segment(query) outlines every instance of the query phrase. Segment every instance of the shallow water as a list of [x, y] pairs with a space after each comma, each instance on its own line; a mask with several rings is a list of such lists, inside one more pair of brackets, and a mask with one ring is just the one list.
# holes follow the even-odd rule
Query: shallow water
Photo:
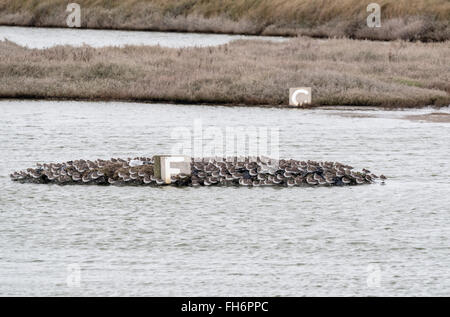
[[285, 41], [286, 39], [281, 37], [263, 36], [250, 36], [218, 34], [208, 34], [164, 32], [130, 31], [108, 30], [75, 29], [67, 28], [48, 28], [0, 26], [0, 40], [8, 39], [22, 46], [26, 46], [30, 48], [45, 48], [60, 45], [80, 46], [85, 44], [94, 47], [113, 46], [136, 45], [157, 45], [176, 48], [197, 46], [198, 47], [222, 45], [234, 40], [241, 39], [278, 41]]
[[[0, 162], [0, 295], [251, 295], [255, 296], [382, 295], [450, 295], [450, 212], [450, 162], [449, 158], [450, 124], [405, 120], [404, 116], [437, 112], [431, 109], [416, 111], [356, 111], [357, 117], [346, 116], [347, 111], [217, 107], [155, 104], [25, 101], [0, 101], [0, 139], [2, 158]], [[9, 181], [10, 171], [30, 167], [39, 162], [56, 162], [79, 158], [91, 159], [115, 157], [144, 156], [168, 152], [177, 140], [171, 139], [172, 128], [178, 126], [191, 127], [195, 118], [201, 118], [204, 126], [231, 127], [249, 125], [280, 128], [280, 151], [282, 157], [302, 159], [339, 161], [389, 176], [387, 184], [337, 188], [172, 188], [69, 186], [20, 184]], [[81, 269], [79, 285], [67, 282], [73, 267]]]

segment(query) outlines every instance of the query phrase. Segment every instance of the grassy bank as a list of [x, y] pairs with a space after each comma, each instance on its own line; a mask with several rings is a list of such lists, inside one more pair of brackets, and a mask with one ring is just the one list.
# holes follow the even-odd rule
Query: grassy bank
[[[382, 28], [369, 29], [366, 24], [367, 13], [365, 8], [373, 0], [196, 0], [127, 0], [117, 1], [95, 0], [77, 0], [82, 9], [82, 28], [102, 28], [144, 30], [204, 32], [273, 35], [305, 35], [317, 37], [346, 37], [358, 39], [387, 40], [402, 39], [407, 40], [440, 41], [450, 39], [450, 2], [446, 0], [376, 0], [382, 6]], [[0, 0], [0, 24], [27, 26], [54, 26], [65, 27], [67, 13], [64, 11], [69, 1], [61, 0]]]
[[399, 107], [418, 107], [428, 105], [450, 105], [450, 57], [449, 42], [439, 43], [377, 42], [342, 39], [319, 40], [308, 38], [295, 38], [283, 43], [273, 43], [261, 41], [237, 41], [217, 47], [175, 49], [171, 48], [135, 46], [120, 48], [101, 48], [61, 46], [42, 50], [24, 48], [8, 41], [0, 42], [0, 98], [58, 98], [104, 100], [165, 101], [169, 102], [259, 105], [288, 105], [288, 87], [309, 86], [313, 88], [313, 105], [345, 105]]

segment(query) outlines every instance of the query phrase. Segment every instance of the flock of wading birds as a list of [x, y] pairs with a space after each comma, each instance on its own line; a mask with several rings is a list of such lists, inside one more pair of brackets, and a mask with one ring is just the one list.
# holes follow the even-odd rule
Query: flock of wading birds
[[[240, 159], [236, 158], [222, 159], [215, 158], [191, 159], [191, 175], [183, 174], [171, 176], [171, 185], [180, 186], [208, 186], [219, 185], [226, 186], [235, 185], [256, 187], [261, 186], [337, 186], [370, 184], [379, 180], [383, 185], [386, 179], [384, 175], [377, 176], [366, 169], [355, 171], [352, 166], [347, 165], [336, 162], [325, 162], [289, 160], [273, 160], [261, 157]], [[15, 172], [10, 175], [11, 179], [22, 183], [33, 183], [44, 184], [53, 183], [61, 185], [77, 184], [114, 185], [135, 185], [162, 186], [166, 184], [163, 180], [155, 176], [153, 158], [145, 157], [130, 159], [112, 158], [108, 160], [78, 160], [61, 163], [37, 164], [37, 168], [29, 168], [25, 171]]]

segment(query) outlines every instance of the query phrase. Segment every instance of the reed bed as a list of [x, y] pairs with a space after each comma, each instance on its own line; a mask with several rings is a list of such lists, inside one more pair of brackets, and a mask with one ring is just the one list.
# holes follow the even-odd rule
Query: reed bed
[[[87, 28], [197, 32], [229, 33], [236, 34], [297, 36], [302, 35], [317, 37], [342, 37], [377, 40], [441, 41], [450, 40], [450, 2], [446, 0], [376, 0], [382, 6], [382, 28], [368, 28], [366, 24], [367, 13], [366, 8], [372, 0], [219, 0], [200, 1], [196, 0], [127, 0], [117, 1], [95, 0], [77, 0], [82, 9], [82, 27]], [[68, 2], [64, 0], [0, 0], [0, 24], [6, 25], [66, 27], [66, 16], [65, 9]]]
[[192, 48], [173, 48], [134, 46], [100, 48], [60, 46], [41, 50], [24, 48], [8, 41], [0, 42], [0, 98], [57, 98], [99, 100], [159, 101], [185, 103], [203, 103], [256, 106], [286, 106], [288, 102], [288, 91], [290, 87], [311, 86], [313, 90], [313, 106], [332, 105], [399, 107], [445, 106], [450, 104], [450, 57], [449, 42], [438, 43], [380, 42], [339, 39], [322, 40], [300, 37], [281, 43], [258, 41], [240, 40], [216, 47]]

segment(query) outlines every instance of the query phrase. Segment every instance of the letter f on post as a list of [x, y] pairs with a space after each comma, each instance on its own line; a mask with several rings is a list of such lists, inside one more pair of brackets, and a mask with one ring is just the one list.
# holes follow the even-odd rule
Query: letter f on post
[[172, 156], [174, 157], [165, 157], [164, 160], [164, 170], [165, 172], [163, 176], [164, 176], [164, 181], [167, 185], [171, 183], [171, 176], [173, 175], [177, 175], [181, 172], [179, 168], [172, 168], [171, 165], [172, 162], [184, 162], [184, 157], [176, 156]]
[[179, 175], [181, 173], [187, 175], [191, 175], [191, 158], [186, 156], [157, 155], [155, 155], [153, 159], [154, 159], [154, 175], [162, 180], [167, 184], [171, 184], [171, 176], [175, 175]]

